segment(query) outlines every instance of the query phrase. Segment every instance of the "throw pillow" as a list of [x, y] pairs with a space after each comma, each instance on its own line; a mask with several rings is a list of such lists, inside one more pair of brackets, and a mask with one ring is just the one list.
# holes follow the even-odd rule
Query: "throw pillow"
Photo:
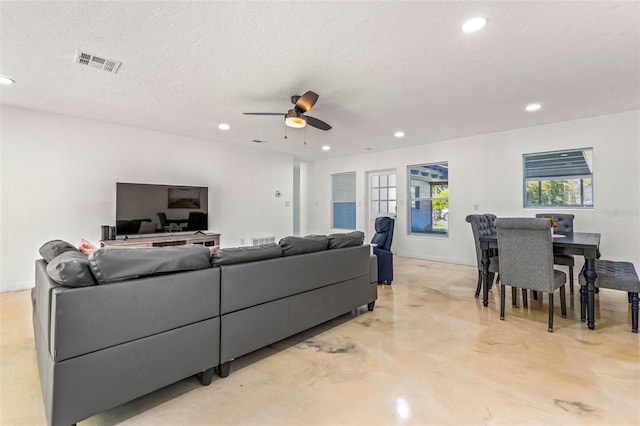
[[47, 242], [40, 247], [39, 252], [45, 261], [48, 263], [61, 254], [65, 252], [72, 251], [78, 252], [77, 248], [69, 243], [62, 240], [53, 240]]
[[68, 287], [81, 287], [92, 286], [97, 284], [89, 267], [88, 257], [77, 251], [68, 251], [61, 254], [48, 263], [46, 270], [50, 278], [59, 284]]

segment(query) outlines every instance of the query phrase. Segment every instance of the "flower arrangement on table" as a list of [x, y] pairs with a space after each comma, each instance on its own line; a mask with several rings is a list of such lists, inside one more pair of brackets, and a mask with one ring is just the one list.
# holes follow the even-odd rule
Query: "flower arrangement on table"
[[552, 231], [552, 233], [555, 227], [556, 229], [558, 222], [558, 218], [557, 218], [550, 216], [546, 216], [543, 218], [549, 221], [551, 225]]

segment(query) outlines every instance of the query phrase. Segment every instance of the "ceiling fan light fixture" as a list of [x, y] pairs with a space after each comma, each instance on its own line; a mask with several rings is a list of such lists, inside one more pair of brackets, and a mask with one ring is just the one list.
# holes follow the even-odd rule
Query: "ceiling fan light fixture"
[[0, 85], [11, 85], [15, 83], [15, 80], [12, 79], [3, 75], [0, 75]]
[[[315, 93], [311, 91], [307, 91], [304, 95], [300, 96], [295, 95], [291, 97], [291, 101], [295, 106], [284, 115], [285, 123], [286, 127], [299, 128], [304, 128], [307, 124], [311, 127], [325, 131], [331, 130], [332, 126], [325, 122], [317, 118], [303, 115], [312, 108], [318, 99], [319, 96]], [[245, 112], [244, 115], [258, 115], [277, 116], [282, 117], [283, 113], [265, 112]], [[286, 131], [285, 133], [285, 140], [286, 138]]]
[[285, 117], [285, 123], [288, 127], [297, 128], [301, 128], [305, 127], [307, 123], [306, 118], [299, 113], [293, 109], [288, 111]]

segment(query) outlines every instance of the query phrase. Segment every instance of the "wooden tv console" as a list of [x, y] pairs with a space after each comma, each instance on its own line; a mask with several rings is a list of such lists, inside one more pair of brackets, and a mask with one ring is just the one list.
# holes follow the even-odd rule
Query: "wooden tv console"
[[172, 246], [190, 244], [200, 244], [206, 246], [220, 245], [220, 234], [212, 233], [206, 233], [204, 234], [181, 235], [163, 236], [158, 236], [122, 239], [116, 240], [104, 240], [100, 241], [100, 247], [155, 247]]

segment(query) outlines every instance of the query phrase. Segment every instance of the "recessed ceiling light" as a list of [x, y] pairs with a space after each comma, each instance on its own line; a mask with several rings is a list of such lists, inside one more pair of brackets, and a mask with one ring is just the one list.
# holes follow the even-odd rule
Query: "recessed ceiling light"
[[463, 25], [462, 27], [462, 31], [468, 33], [477, 31], [481, 29], [486, 25], [487, 21], [485, 18], [481, 17], [477, 17], [466, 21]]
[[15, 83], [16, 82], [12, 79], [8, 77], [0, 75], [0, 85], [11, 85]]
[[325, 151], [329, 151], [331, 149], [330, 146], [324, 145], [326, 146], [322, 146], [322, 150]]
[[218, 125], [218, 127], [219, 129], [225, 131], [230, 129], [230, 125], [226, 123], [222, 123]]
[[541, 109], [541, 104], [537, 103], [533, 103], [526, 106], [526, 111], [536, 111]]
[[405, 136], [405, 133], [402, 131], [396, 131], [394, 134], [395, 137], [397, 138], [401, 138]]

